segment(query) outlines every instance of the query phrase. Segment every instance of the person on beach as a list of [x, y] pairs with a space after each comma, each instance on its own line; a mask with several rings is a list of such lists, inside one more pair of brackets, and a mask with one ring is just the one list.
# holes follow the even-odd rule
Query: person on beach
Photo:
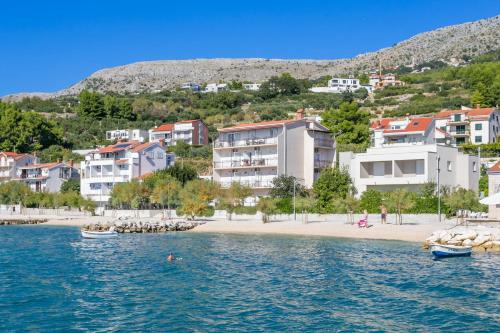
[[172, 253], [171, 251], [170, 253], [167, 257], [167, 261], [170, 262], [174, 261], [175, 258], [173, 254]]
[[368, 227], [368, 213], [366, 209], [363, 212], [363, 214], [359, 222], [358, 223], [358, 227]]
[[387, 208], [386, 209], [385, 205], [381, 205], [380, 207], [381, 213], [381, 224], [386, 224]]

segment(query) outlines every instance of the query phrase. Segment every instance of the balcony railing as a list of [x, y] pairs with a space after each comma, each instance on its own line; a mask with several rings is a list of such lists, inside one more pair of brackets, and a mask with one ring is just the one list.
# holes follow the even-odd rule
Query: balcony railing
[[314, 163], [314, 167], [317, 168], [322, 168], [331, 167], [333, 162], [329, 160], [315, 160]]
[[224, 181], [220, 182], [220, 184], [222, 188], [226, 188], [230, 187], [233, 182], [236, 182], [241, 184], [242, 185], [247, 186], [253, 188], [269, 188], [273, 187], [272, 180], [234, 180], [232, 181]]
[[334, 144], [334, 143], [332, 139], [320, 138], [315, 138], [314, 141], [314, 145], [316, 146], [325, 147], [329, 147], [333, 148]]
[[450, 134], [453, 136], [468, 136], [470, 135], [470, 131], [468, 130], [458, 130], [454, 131], [450, 131]]
[[241, 147], [251, 146], [266, 145], [277, 144], [278, 141], [276, 137], [272, 137], [274, 138], [263, 138], [257, 139], [259, 138], [241, 140], [229, 141], [221, 141], [217, 140], [214, 144], [215, 149], [216, 148], [220, 148]]
[[278, 166], [278, 160], [274, 158], [273, 159], [257, 158], [252, 159], [243, 159], [239, 160], [221, 161], [216, 161], [213, 165], [215, 169], [234, 168], [255, 167], [274, 166]]

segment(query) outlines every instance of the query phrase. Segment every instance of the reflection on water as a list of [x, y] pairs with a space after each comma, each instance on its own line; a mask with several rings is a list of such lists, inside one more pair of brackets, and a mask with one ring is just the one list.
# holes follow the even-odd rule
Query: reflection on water
[[[21, 227], [1, 227], [0, 232], [0, 331], [52, 331], [56, 328], [62, 331], [229, 331], [406, 331], [500, 331], [500, 294], [497, 270], [500, 256], [492, 254], [475, 254], [471, 257], [434, 261], [416, 245], [399, 242], [368, 241], [305, 237], [200, 234], [185, 233], [130, 235], [104, 240], [82, 240], [77, 229], [33, 226]], [[164, 259], [170, 251], [184, 260], [169, 263]]]

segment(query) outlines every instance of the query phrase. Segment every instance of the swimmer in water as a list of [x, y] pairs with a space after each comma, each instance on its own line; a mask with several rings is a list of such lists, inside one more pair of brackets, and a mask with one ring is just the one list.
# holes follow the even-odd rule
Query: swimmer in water
[[174, 257], [171, 251], [170, 253], [167, 257], [167, 261], [171, 262], [174, 261], [175, 258]]

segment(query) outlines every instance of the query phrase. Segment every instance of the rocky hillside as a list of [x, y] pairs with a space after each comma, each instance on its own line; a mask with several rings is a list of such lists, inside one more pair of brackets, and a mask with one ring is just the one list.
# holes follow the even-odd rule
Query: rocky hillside
[[[385, 48], [375, 52], [363, 54], [351, 59], [325, 60], [288, 60], [266, 59], [201, 59], [141, 62], [97, 71], [89, 77], [68, 88], [53, 94], [38, 94], [43, 98], [76, 94], [85, 89], [91, 89], [99, 91], [128, 92], [152, 91], [175, 88], [184, 82], [195, 82], [202, 83], [234, 80], [259, 82], [286, 71], [298, 78], [316, 78], [326, 75], [352, 75], [361, 71], [365, 72], [377, 69], [380, 58], [384, 68], [392, 68], [403, 65], [409, 66], [439, 60], [452, 64], [457, 64], [470, 57], [476, 56], [500, 48], [500, 15], [491, 18], [442, 28], [428, 32], [422, 33], [389, 48]], [[19, 94], [11, 97], [15, 99], [28, 94]]]

